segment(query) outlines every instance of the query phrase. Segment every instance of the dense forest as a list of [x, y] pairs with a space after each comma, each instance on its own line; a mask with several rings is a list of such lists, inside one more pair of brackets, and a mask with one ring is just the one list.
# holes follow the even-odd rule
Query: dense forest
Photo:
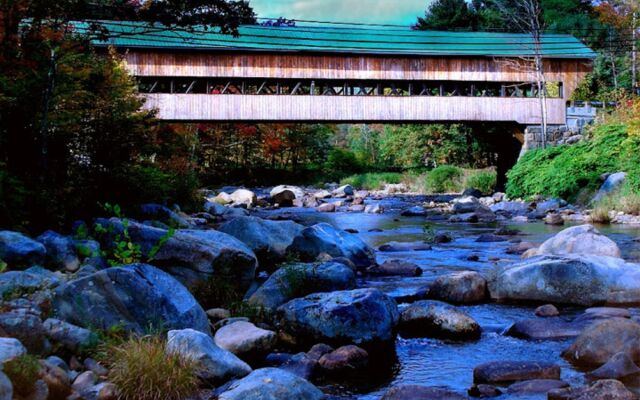
[[[76, 219], [94, 215], [101, 201], [129, 205], [150, 201], [188, 208], [197, 202], [197, 188], [224, 183], [271, 184], [284, 182], [311, 183], [338, 181], [354, 174], [386, 172], [416, 176], [446, 164], [474, 170], [496, 166], [498, 156], [494, 133], [501, 133], [501, 126], [433, 125], [382, 126], [378, 125], [335, 126], [325, 125], [166, 125], [155, 120], [152, 112], [142, 111], [135, 80], [127, 75], [117, 53], [101, 54], [91, 47], [88, 36], [73, 32], [71, 20], [124, 19], [189, 27], [195, 23], [215, 27], [233, 36], [240, 24], [254, 24], [258, 22], [248, 2], [215, 0], [203, 1], [181, 0], [161, 5], [124, 1], [57, 1], [17, 0], [0, 4], [0, 199], [0, 225], [36, 231], [48, 226], [64, 226]], [[619, 101], [631, 95], [633, 83], [631, 59], [632, 2], [616, 1], [601, 2], [544, 0], [544, 23], [547, 31], [574, 34], [599, 52], [593, 72], [578, 91], [575, 99]], [[418, 18], [414, 29], [436, 29], [521, 31], [520, 27], [500, 15], [511, 3], [455, 0], [438, 0], [429, 6], [424, 17]], [[89, 35], [107, 37], [111, 34], [96, 23]], [[403, 179], [396, 174], [392, 181]]]

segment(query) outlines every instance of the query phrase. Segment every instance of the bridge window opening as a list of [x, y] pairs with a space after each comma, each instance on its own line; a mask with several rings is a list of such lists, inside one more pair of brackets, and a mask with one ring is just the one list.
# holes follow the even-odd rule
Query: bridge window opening
[[[275, 79], [247, 79], [138, 77], [138, 87], [141, 93], [209, 94], [214, 95], [303, 95], [326, 96], [378, 96], [397, 97], [418, 96], [451, 97], [455, 96], [466, 97], [492, 97], [533, 98], [538, 96], [537, 84], [531, 82], [441, 81], [348, 81]], [[547, 82], [544, 89], [548, 98], [563, 98], [563, 82]]]

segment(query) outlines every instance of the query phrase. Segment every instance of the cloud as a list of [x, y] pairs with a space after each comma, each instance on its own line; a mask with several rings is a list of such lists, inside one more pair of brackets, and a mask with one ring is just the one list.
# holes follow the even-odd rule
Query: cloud
[[348, 22], [410, 24], [414, 22], [417, 16], [422, 16], [429, 0], [251, 0], [251, 4], [260, 17], [276, 17], [280, 16], [297, 19], [321, 20]]

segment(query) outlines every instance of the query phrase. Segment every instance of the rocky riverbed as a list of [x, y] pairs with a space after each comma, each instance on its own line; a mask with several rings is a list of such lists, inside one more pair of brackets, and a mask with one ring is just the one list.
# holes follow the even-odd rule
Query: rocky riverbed
[[[243, 399], [315, 399], [324, 396], [341, 399], [462, 399], [481, 396], [502, 399], [633, 399], [640, 390], [640, 322], [640, 225], [615, 225], [595, 228], [584, 224], [589, 214], [560, 200], [543, 200], [529, 203], [506, 201], [503, 195], [424, 196], [356, 191], [349, 186], [327, 190], [281, 187], [265, 190], [228, 189], [207, 194], [202, 212], [191, 215], [149, 204], [129, 220], [115, 218], [98, 220], [103, 236], [79, 238], [48, 232], [32, 240], [15, 232], [0, 231], [0, 256], [10, 271], [0, 274], [2, 300], [0, 352], [3, 363], [27, 352], [42, 358], [40, 391], [101, 400], [118, 397], [107, 370], [81, 350], [96, 340], [95, 331], [116, 325], [140, 334], [151, 324], [167, 332], [168, 348], [196, 358], [201, 364], [200, 378], [210, 386], [198, 398]], [[245, 295], [246, 303], [260, 314], [234, 315], [202, 293], [203, 284], [231, 280]], [[124, 231], [150, 263], [109, 268], [103, 254]], [[0, 400], [12, 385], [0, 375]]]

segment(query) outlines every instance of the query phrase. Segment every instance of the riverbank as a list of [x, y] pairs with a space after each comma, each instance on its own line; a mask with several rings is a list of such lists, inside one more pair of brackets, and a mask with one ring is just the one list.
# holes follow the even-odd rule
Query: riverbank
[[[4, 231], [0, 237], [0, 251], [9, 271], [0, 274], [3, 303], [0, 326], [24, 346], [7, 339], [1, 343], [8, 360], [28, 354], [42, 361], [33, 385], [86, 398], [115, 399], [123, 369], [113, 362], [117, 349], [131, 349], [129, 341], [115, 337], [156, 332], [161, 343], [185, 357], [199, 354], [198, 398], [210, 398], [213, 386], [221, 399], [242, 399], [256, 381], [267, 379], [274, 385], [260, 385], [260, 393], [296, 399], [320, 398], [323, 394], [348, 399], [405, 398], [402, 392], [428, 390], [446, 399], [464, 398], [479, 391], [501, 392], [501, 398], [547, 398], [532, 379], [545, 378], [548, 390], [592, 385], [581, 362], [561, 357], [561, 353], [597, 324], [622, 319], [633, 325], [612, 327], [635, 336], [637, 309], [627, 305], [640, 302], [640, 279], [616, 280], [616, 272], [633, 270], [640, 261], [639, 227], [611, 226], [600, 232], [578, 227], [573, 217], [585, 214], [557, 199], [526, 203], [505, 201], [501, 193], [491, 197], [425, 196], [356, 191], [347, 186], [319, 190], [285, 187], [253, 190], [226, 188], [227, 194], [205, 192], [204, 211], [189, 215], [150, 204], [128, 219], [112, 206], [117, 217], [93, 221], [70, 237], [48, 233], [34, 240]], [[539, 317], [535, 307], [552, 302], [560, 316]], [[546, 224], [542, 220], [560, 215], [566, 226]], [[529, 279], [548, 282], [541, 286], [522, 286]], [[149, 263], [114, 267], [118, 261]], [[614, 309], [591, 309], [602, 304], [619, 306]], [[123, 371], [142, 376], [148, 371], [140, 369]], [[407, 384], [441, 388], [406, 389]], [[27, 336], [18, 329], [31, 323]], [[109, 351], [93, 346], [106, 341]], [[513, 378], [514, 371], [527, 371]]]

